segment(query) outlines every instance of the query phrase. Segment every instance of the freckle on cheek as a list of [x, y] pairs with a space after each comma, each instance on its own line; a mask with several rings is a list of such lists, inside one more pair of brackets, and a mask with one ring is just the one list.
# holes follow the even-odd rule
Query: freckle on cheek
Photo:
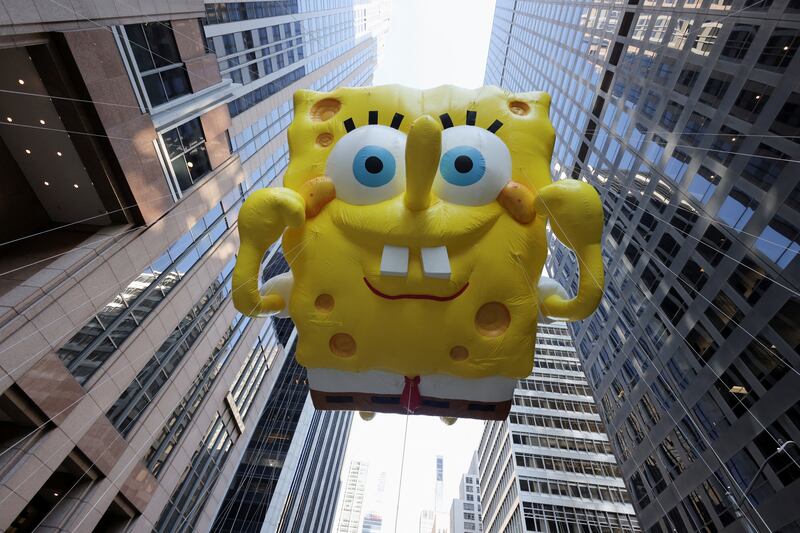
[[314, 303], [316, 309], [323, 312], [329, 312], [334, 309], [335, 302], [334, 298], [330, 294], [324, 293], [319, 295], [316, 299]]
[[355, 339], [351, 335], [344, 333], [337, 333], [330, 338], [329, 345], [331, 352], [340, 357], [349, 357], [355, 354], [357, 348]]

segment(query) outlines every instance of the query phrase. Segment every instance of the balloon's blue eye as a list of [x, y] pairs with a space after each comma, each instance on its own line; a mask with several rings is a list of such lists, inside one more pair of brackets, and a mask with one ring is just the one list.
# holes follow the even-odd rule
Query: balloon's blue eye
[[460, 186], [468, 186], [473, 184], [480, 180], [484, 175], [486, 171], [486, 163], [485, 159], [479, 150], [471, 146], [461, 145], [448, 150], [441, 158], [440, 163], [440, 171], [441, 175], [445, 180], [453, 185]]
[[389, 183], [395, 175], [396, 169], [396, 162], [394, 157], [390, 151], [382, 147], [373, 145], [368, 145], [360, 149], [356, 154], [353, 161], [353, 174], [357, 181], [363, 185], [369, 187], [380, 187]]

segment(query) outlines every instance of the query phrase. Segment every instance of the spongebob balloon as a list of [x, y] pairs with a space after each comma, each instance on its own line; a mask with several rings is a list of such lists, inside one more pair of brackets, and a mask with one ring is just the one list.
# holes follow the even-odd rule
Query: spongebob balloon
[[[247, 199], [239, 213], [240, 250], [233, 276], [235, 307], [249, 316], [283, 312], [294, 320], [298, 332], [297, 361], [307, 368], [313, 402], [317, 409], [346, 409], [502, 420], [508, 414], [516, 381], [529, 375], [532, 368], [537, 319], [577, 320], [588, 316], [600, 302], [603, 280], [600, 243], [603, 215], [598, 195], [590, 185], [576, 180], [551, 181], [549, 169], [555, 134], [548, 117], [550, 97], [542, 92], [511, 94], [494, 87], [468, 90], [447, 86], [429, 90], [384, 86], [367, 88], [341, 88], [328, 93], [298, 91], [294, 98], [295, 117], [289, 129], [290, 160], [283, 187], [258, 190]], [[577, 255], [580, 277], [577, 294], [571, 299], [555, 281], [539, 278], [547, 253], [546, 224], [559, 239]], [[280, 238], [291, 271], [259, 285], [260, 260], [269, 246]]]

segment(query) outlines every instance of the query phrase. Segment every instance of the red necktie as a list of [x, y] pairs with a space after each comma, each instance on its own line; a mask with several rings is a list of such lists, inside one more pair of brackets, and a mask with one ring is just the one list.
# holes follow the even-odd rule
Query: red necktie
[[419, 407], [421, 403], [421, 398], [419, 390], [420, 376], [416, 376], [412, 378], [404, 377], [405, 381], [403, 392], [402, 390], [401, 401], [402, 405], [406, 408], [407, 412], [413, 414]]

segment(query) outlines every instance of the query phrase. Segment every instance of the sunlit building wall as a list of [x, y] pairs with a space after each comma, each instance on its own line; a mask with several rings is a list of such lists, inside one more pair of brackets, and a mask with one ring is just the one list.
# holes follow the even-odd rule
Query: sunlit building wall
[[153, 4], [145, 10], [116, 3], [36, 6], [26, 2], [0, 6], [7, 15], [0, 26], [0, 54], [5, 73], [0, 100], [6, 126], [0, 133], [3, 173], [2, 324], [0, 344], [2, 432], [0, 528], [10, 531], [56, 530], [73, 531], [179, 531], [208, 529], [225, 487], [217, 481], [230, 476], [254, 428], [254, 413], [266, 400], [275, 376], [269, 369], [286, 358], [272, 323], [241, 316], [231, 305], [231, 272], [237, 244], [236, 212], [247, 189], [239, 159], [226, 141], [230, 118], [226, 103], [234, 97], [234, 84], [220, 76], [215, 56], [205, 50], [201, 24], [203, 3]]
[[[800, 527], [800, 470], [800, 451], [794, 444], [776, 454], [782, 443], [800, 439], [799, 373], [800, 285], [799, 237], [800, 213], [798, 102], [800, 4], [790, 0], [652, 0], [621, 3], [498, 0], [485, 81], [514, 91], [545, 90], [552, 96], [551, 115], [558, 137], [552, 164], [553, 179], [582, 179], [596, 187], [603, 201], [606, 225], [603, 237], [606, 272], [606, 295], [593, 316], [570, 327], [643, 528], [648, 531], [797, 531]], [[546, 269], [572, 293], [577, 289], [578, 267], [571, 253], [551, 237], [551, 256]]]
[[[234, 84], [234, 97], [227, 105], [233, 121], [229, 130], [231, 148], [241, 157], [247, 183], [261, 180], [264, 186], [280, 186], [288, 160], [287, 128], [293, 116], [293, 93], [301, 88], [327, 92], [339, 86], [369, 85], [388, 27], [388, 3], [384, 0], [290, 0], [278, 2], [207, 3], [204, 27], [207, 48], [216, 51], [220, 72]], [[333, 526], [339, 488], [339, 476], [349, 433], [351, 412], [314, 412], [307, 397], [308, 390], [305, 370], [292, 360], [286, 361], [264, 410], [216, 516], [214, 531], [330, 531]], [[293, 353], [293, 337], [283, 344]]]
[[[275, 454], [287, 470], [270, 482], [270, 499], [262, 508], [280, 513], [279, 530], [327, 528], [332, 521], [350, 415], [312, 413], [302, 372], [288, 355], [293, 324], [245, 317], [233, 310], [231, 272], [238, 243], [237, 212], [247, 193], [279, 182], [287, 163], [285, 137], [291, 92], [297, 88], [330, 89], [339, 84], [368, 84], [382, 37], [368, 25], [372, 19], [387, 21], [380, 2], [250, 2], [207, 5], [201, 2], [135, 4], [112, 1], [96, 3], [2, 3], [0, 54], [5, 73], [0, 100], [4, 120], [0, 146], [2, 160], [0, 304], [0, 408], [3, 427], [0, 449], [0, 528], [19, 531], [40, 528], [79, 531], [207, 531], [221, 510], [242, 459]], [[303, 76], [239, 80], [216, 56], [209, 29], [231, 23], [211, 16], [219, 9], [251, 25], [251, 37], [268, 28], [271, 66], [282, 77], [280, 62], [302, 61]], [[250, 447], [266, 427], [290, 441], [254, 453]], [[265, 257], [265, 277], [286, 271], [279, 249]], [[296, 416], [288, 425], [262, 419], [269, 405]], [[283, 406], [272, 393], [294, 400]], [[308, 504], [318, 510], [311, 517], [303, 514]], [[325, 24], [336, 11], [336, 27]]]
[[453, 499], [450, 510], [450, 524], [449, 533], [465, 533], [482, 531], [480, 499], [480, 487], [478, 473], [478, 456], [474, 454], [468, 470], [462, 477], [459, 486], [459, 493], [458, 498]]
[[362, 518], [362, 514], [369, 467], [368, 463], [360, 461], [351, 461], [343, 489], [342, 500], [340, 504], [339, 516], [336, 527], [336, 533], [357, 533], [361, 530]]
[[641, 531], [593, 398], [567, 328], [562, 322], [538, 326], [533, 373], [527, 378], [520, 381], [515, 391], [510, 415], [506, 421], [487, 423], [478, 448], [482, 529], [487, 533], [528, 531], [540, 533], [559, 533], [563, 531], [607, 531], [633, 533]]

